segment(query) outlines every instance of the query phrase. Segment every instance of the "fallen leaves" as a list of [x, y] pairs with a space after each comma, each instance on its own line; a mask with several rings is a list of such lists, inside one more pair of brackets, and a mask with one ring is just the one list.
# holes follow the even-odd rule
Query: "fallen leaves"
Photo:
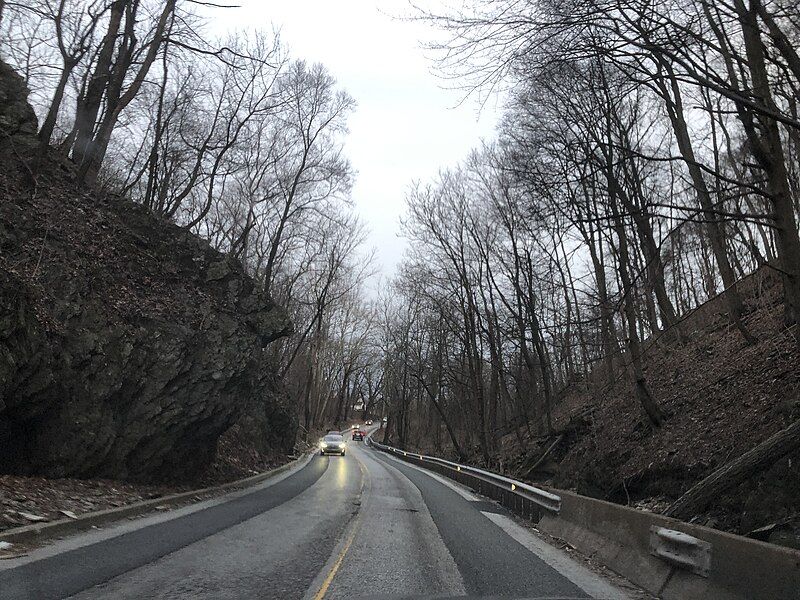
[[[78, 519], [81, 514], [118, 507], [240, 479], [285, 463], [288, 459], [284, 456], [263, 457], [243, 441], [228, 433], [222, 441], [218, 458], [200, 480], [180, 485], [156, 485], [134, 484], [110, 480], [49, 479], [42, 477], [27, 477], [7, 475], [0, 475], [0, 531], [32, 524], [65, 519]], [[154, 510], [161, 511], [170, 510], [170, 506], [159, 504]], [[193, 497], [192, 501], [199, 501], [209, 495], [205, 494]]]
[[32, 524], [64, 519], [76, 519], [82, 514], [125, 505], [186, 490], [189, 486], [170, 486], [138, 485], [106, 480], [51, 479], [40, 477], [28, 477], [5, 475], [0, 475], [0, 531], [11, 528]]

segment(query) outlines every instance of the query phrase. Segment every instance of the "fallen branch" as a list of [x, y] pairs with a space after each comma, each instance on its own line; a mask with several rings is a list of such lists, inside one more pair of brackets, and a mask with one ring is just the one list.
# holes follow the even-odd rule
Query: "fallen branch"
[[557, 438], [545, 451], [531, 467], [525, 469], [525, 472], [520, 475], [523, 477], [527, 477], [537, 469], [548, 457], [552, 452], [564, 438], [564, 434], [560, 434]]

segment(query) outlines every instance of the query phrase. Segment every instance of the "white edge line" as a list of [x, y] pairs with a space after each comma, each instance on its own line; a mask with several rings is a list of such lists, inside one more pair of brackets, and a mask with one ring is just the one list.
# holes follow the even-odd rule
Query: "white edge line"
[[387, 453], [381, 453], [393, 460], [415, 469], [422, 473], [423, 473], [436, 480], [454, 491], [467, 500], [472, 502], [481, 500], [478, 497], [468, 491], [462, 486], [431, 471], [410, 463], [401, 460]]
[[628, 600], [632, 597], [621, 589], [604, 580], [601, 575], [595, 573], [576, 561], [562, 550], [543, 541], [505, 515], [481, 511], [485, 516], [549, 566], [594, 598], [621, 600]]

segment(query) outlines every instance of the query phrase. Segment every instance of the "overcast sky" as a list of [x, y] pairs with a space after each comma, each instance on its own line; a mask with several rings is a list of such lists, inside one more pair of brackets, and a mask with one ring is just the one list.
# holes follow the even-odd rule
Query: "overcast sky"
[[[356, 112], [351, 117], [346, 152], [358, 174], [353, 195], [359, 213], [372, 232], [368, 244], [377, 248], [381, 272], [390, 276], [402, 256], [403, 242], [398, 237], [400, 216], [404, 209], [404, 194], [413, 180], [428, 180], [441, 168], [457, 164], [482, 138], [491, 139], [498, 116], [497, 107], [491, 104], [480, 110], [476, 102], [470, 99], [459, 106], [462, 95], [431, 73], [431, 64], [420, 44], [421, 39], [429, 39], [434, 31], [425, 23], [403, 21], [392, 17], [409, 14], [407, 0], [240, 0], [241, 8], [215, 10], [218, 32], [235, 28], [279, 28], [292, 57], [323, 63], [357, 102]], [[424, 6], [431, 7], [438, 3], [428, 1]]]

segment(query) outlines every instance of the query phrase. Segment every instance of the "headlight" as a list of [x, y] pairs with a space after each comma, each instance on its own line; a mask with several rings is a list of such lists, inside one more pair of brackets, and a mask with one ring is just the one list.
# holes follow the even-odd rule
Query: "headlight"
[[320, 445], [321, 448], [327, 448], [328, 444], [325, 442], [321, 442]]

